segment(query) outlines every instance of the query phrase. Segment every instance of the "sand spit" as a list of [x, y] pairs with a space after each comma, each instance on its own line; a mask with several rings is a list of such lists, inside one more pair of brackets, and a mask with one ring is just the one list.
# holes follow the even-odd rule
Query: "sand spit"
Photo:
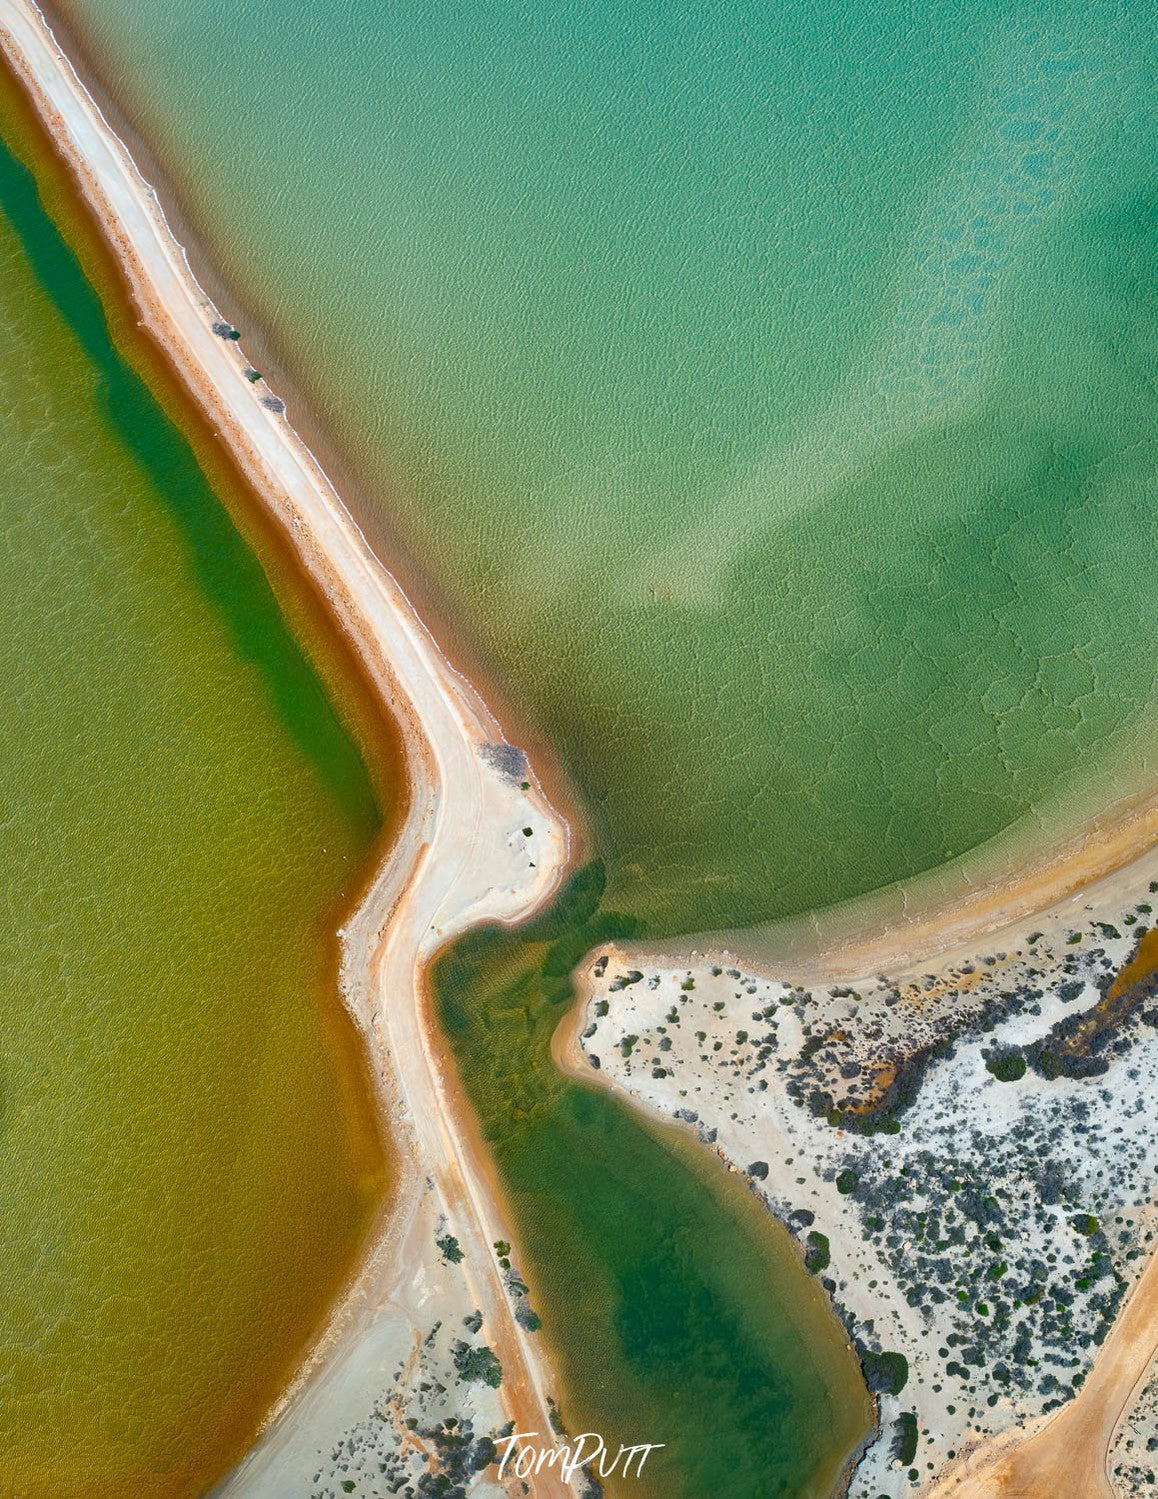
[[[445, 659], [395, 581], [372, 552], [313, 456], [286, 419], [284, 404], [249, 367], [238, 338], [199, 286], [156, 198], [30, 0], [0, 0], [0, 47], [37, 109], [120, 262], [144, 326], [160, 345], [267, 507], [290, 535], [299, 557], [351, 638], [386, 705], [403, 725], [412, 797], [396, 846], [343, 931], [343, 990], [366, 1035], [385, 1116], [399, 1146], [400, 1174], [381, 1239], [266, 1435], [227, 1485], [228, 1492], [338, 1492], [354, 1428], [372, 1416], [386, 1432], [388, 1403], [405, 1404], [410, 1385], [435, 1387], [428, 1370], [442, 1369], [446, 1410], [457, 1398], [480, 1433], [510, 1418], [523, 1430], [549, 1431], [548, 1375], [538, 1340], [520, 1325], [492, 1245], [513, 1238], [429, 1018], [423, 976], [433, 953], [475, 921], [522, 919], [551, 895], [568, 860], [568, 829], [476, 693]], [[499, 1356], [503, 1377], [498, 1400], [468, 1355], [487, 1346]], [[398, 1444], [436, 1449], [439, 1442], [416, 1434], [400, 1420]], [[534, 1486], [544, 1496], [563, 1487], [551, 1475]], [[434, 1331], [434, 1303], [454, 1337]], [[416, 1419], [438, 1418], [429, 1398]], [[329, 1451], [341, 1439], [345, 1459]]]
[[[887, 888], [752, 933], [701, 935], [698, 946], [705, 952], [735, 950], [759, 971], [789, 970], [806, 983], [907, 967], [976, 951], [985, 938], [1131, 867], [1144, 851], [1158, 845], [1158, 796], [1150, 789], [1128, 795], [1102, 784], [1111, 800], [1091, 814], [1088, 799], [1058, 798], [1046, 816], [1026, 817], [1016, 827], [940, 867]], [[631, 950], [673, 964], [687, 951], [671, 941], [653, 955], [641, 943]]]
[[[1039, 1493], [1038, 1487], [940, 1486], [967, 1472], [983, 1477], [1019, 1449], [1050, 1466], [1057, 1452], [1081, 1443], [1103, 1487], [1052, 1486], [1049, 1495], [1111, 1493], [1110, 1474], [1149, 1470], [1145, 1402], [1130, 1416], [1158, 1343], [1158, 1259], [1150, 1252], [1158, 1229], [1158, 1144], [1152, 1132], [1158, 1097], [1158, 943], [1141, 944], [1158, 911], [1158, 851], [1154, 851], [1040, 911], [922, 963], [875, 945], [865, 966], [850, 946], [839, 951], [838, 979], [786, 965], [776, 979], [746, 972], [724, 954], [676, 967], [609, 948], [585, 964], [579, 1002], [555, 1038], [556, 1058], [580, 1077], [600, 1079], [658, 1118], [679, 1121], [730, 1164], [793, 1233], [854, 1339], [879, 1406], [879, 1429], [850, 1480], [854, 1499], [935, 1494]], [[1116, 976], [1140, 952], [1126, 983]]]

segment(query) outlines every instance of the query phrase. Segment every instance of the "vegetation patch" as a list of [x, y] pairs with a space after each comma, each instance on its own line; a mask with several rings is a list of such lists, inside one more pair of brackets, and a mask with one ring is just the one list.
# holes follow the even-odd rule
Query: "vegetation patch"
[[817, 1274], [829, 1267], [830, 1261], [830, 1246], [828, 1238], [818, 1231], [812, 1230], [806, 1235], [805, 1264], [808, 1271], [813, 1274]]
[[866, 1384], [871, 1393], [897, 1395], [903, 1390], [908, 1381], [909, 1371], [908, 1362], [904, 1355], [894, 1352], [874, 1352], [862, 1347], [858, 1349]]
[[461, 1381], [482, 1383], [498, 1389], [502, 1382], [502, 1371], [499, 1359], [489, 1345], [473, 1348], [460, 1339], [453, 1347], [454, 1365]]
[[464, 1254], [457, 1238], [451, 1235], [447, 1235], [436, 1240], [436, 1244], [445, 1260], [450, 1263], [455, 1264], [462, 1262]]

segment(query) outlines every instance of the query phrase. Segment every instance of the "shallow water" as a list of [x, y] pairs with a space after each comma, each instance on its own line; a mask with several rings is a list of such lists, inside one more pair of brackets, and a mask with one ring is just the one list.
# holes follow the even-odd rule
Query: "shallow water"
[[761, 1499], [774, 1495], [819, 1499], [833, 1492], [838, 1475], [869, 1425], [869, 1403], [855, 1358], [818, 1285], [805, 1273], [795, 1246], [741, 1183], [686, 1140], [658, 1134], [603, 1091], [562, 1079], [549, 1057], [550, 1037], [571, 999], [569, 972], [579, 952], [632, 931], [631, 920], [601, 910], [605, 871], [595, 862], [578, 871], [551, 910], [514, 933], [496, 928], [468, 934], [436, 963], [432, 978], [442, 1020], [515, 1213], [521, 1252], [517, 1267], [525, 1276], [563, 1383], [562, 1414], [569, 1431], [602, 1434], [611, 1454], [640, 1443], [662, 1444], [637, 1476], [608, 1483], [610, 1493], [669, 1499]]
[[370, 487], [356, 499], [369, 525], [398, 537], [505, 698], [556, 748], [594, 825], [616, 896], [660, 933], [746, 925], [825, 905], [935, 866], [1010, 825], [1038, 802], [1112, 761], [1136, 781], [1152, 771], [1155, 590], [1148, 586], [1154, 507], [1153, 264], [1154, 9], [1106, 4], [821, 5], [607, 6], [355, 0], [330, 8], [273, 0], [259, 12], [235, 0], [66, 0], [108, 84], [162, 161], [216, 263]]
[[[385, 1167], [360, 1049], [338, 1005], [333, 928], [381, 822], [377, 793], [302, 644], [324, 648], [319, 630], [291, 632], [261, 568], [200, 469], [188, 441], [111, 341], [105, 308], [43, 205], [22, 156], [37, 157], [5, 85], [0, 107], [0, 382], [4, 414], [0, 456], [0, 789], [0, 1194], [5, 1222], [0, 1292], [0, 1488], [29, 1497], [199, 1494], [245, 1446], [350, 1271], [382, 1197]], [[327, 678], [343, 670], [331, 640]]]

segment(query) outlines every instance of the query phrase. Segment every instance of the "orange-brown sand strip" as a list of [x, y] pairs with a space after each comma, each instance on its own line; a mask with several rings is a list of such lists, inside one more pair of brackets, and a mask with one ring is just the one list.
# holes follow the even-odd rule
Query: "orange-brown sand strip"
[[1118, 1499], [1109, 1476], [1109, 1455], [1114, 1433], [1142, 1388], [1158, 1350], [1158, 1252], [1155, 1248], [1106, 1339], [1087, 1380], [1073, 1401], [1029, 1430], [1014, 1430], [958, 1459], [927, 1494], [927, 1499]]
[[[250, 382], [240, 343], [213, 330], [221, 317], [195, 279], [156, 197], [78, 77], [32, 0], [0, 0], [0, 47], [71, 171], [125, 275], [141, 318], [271, 514], [288, 536], [301, 563], [354, 645], [382, 701], [402, 724], [411, 797], [393, 856], [378, 870], [342, 933], [343, 994], [367, 1037], [383, 1112], [398, 1140], [401, 1171], [385, 1233], [287, 1401], [279, 1420], [292, 1420], [294, 1399], [359, 1335], [374, 1304], [398, 1283], [397, 1249], [435, 1209], [452, 1219], [469, 1264], [468, 1279], [491, 1340], [501, 1351], [507, 1409], [520, 1429], [550, 1431], [546, 1370], [540, 1348], [516, 1323], [490, 1245], [510, 1233], [489, 1175], [458, 1130], [452, 1078], [440, 1064], [422, 995], [423, 974], [434, 953], [453, 936], [480, 920], [521, 920], [551, 895], [568, 860], [568, 830], [527, 771], [523, 782], [498, 767], [486, 747], [503, 742], [501, 729], [477, 694], [446, 660], [395, 581], [378, 560], [269, 387]], [[560, 1479], [549, 1471], [534, 1482], [541, 1495], [563, 1491]]]

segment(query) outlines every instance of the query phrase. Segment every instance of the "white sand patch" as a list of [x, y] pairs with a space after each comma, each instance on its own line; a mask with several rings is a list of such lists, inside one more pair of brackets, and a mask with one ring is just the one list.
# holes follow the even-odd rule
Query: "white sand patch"
[[[1064, 1031], [1092, 1014], [1152, 919], [1158, 858], [1153, 855], [1034, 919], [989, 936], [987, 947], [920, 968], [803, 987], [742, 971], [723, 956], [676, 969], [613, 950], [588, 962], [579, 1005], [555, 1052], [582, 1076], [598, 1076], [660, 1119], [678, 1118], [727, 1161], [793, 1231], [865, 1354], [903, 1354], [908, 1378], [897, 1394], [881, 1393], [880, 1429], [851, 1482], [854, 1499], [915, 1494], [964, 1446], [1063, 1406], [1082, 1383], [1154, 1236], [1158, 1154], [1152, 1131], [1158, 1092], [1158, 999], [1144, 995], [1074, 1050]], [[876, 1376], [887, 1392], [891, 1370], [878, 1362]]]

